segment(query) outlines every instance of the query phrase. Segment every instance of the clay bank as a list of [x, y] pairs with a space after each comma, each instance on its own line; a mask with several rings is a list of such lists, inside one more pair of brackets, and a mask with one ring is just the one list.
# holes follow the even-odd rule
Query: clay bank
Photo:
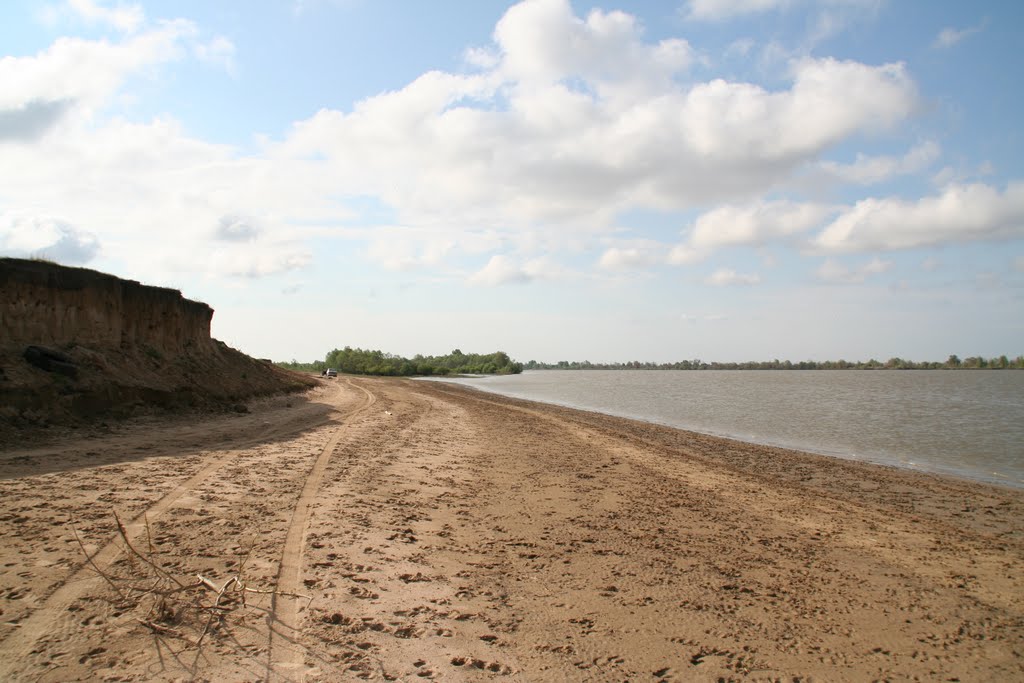
[[207, 304], [186, 299], [179, 291], [146, 285], [88, 269], [67, 267], [48, 262], [5, 258], [0, 260], [0, 430], [22, 430], [49, 424], [108, 416], [115, 417], [162, 409], [233, 406], [251, 396], [308, 386], [309, 380], [244, 355], [209, 336], [214, 310]]

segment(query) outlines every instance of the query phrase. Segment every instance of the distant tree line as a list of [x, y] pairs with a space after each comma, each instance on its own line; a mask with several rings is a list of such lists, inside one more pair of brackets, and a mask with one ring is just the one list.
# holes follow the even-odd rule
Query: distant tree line
[[563, 370], [626, 370], [630, 369], [653, 370], [752, 370], [885, 369], [910, 370], [919, 369], [1024, 369], [1024, 355], [1010, 360], [1006, 355], [988, 359], [980, 356], [968, 357], [961, 360], [957, 355], [950, 355], [945, 362], [915, 361], [894, 357], [883, 362], [875, 359], [864, 361], [802, 361], [794, 362], [787, 360], [732, 362], [706, 362], [699, 359], [681, 361], [670, 363], [657, 363], [636, 361], [616, 363], [592, 363], [588, 361], [560, 361], [556, 363], [545, 363], [531, 360], [522, 367], [528, 370], [558, 369]]
[[442, 376], [464, 374], [517, 374], [522, 372], [523, 364], [514, 361], [505, 353], [500, 351], [489, 354], [464, 354], [459, 348], [444, 356], [425, 356], [418, 354], [410, 359], [377, 350], [364, 350], [347, 346], [343, 349], [334, 349], [327, 354], [324, 361], [314, 361], [308, 364], [295, 361], [277, 363], [283, 367], [294, 370], [320, 373], [329, 368], [348, 374], [391, 376]]

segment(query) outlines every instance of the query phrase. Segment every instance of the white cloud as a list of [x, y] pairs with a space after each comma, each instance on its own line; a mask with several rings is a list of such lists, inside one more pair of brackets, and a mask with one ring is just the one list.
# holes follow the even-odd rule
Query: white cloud
[[[299, 241], [303, 231], [316, 231], [321, 223], [334, 224], [350, 215], [331, 198], [337, 186], [317, 173], [316, 164], [240, 157], [230, 147], [208, 144], [188, 137], [175, 121], [160, 119], [142, 125], [116, 120], [92, 127], [74, 119], [58, 131], [35, 144], [6, 145], [0, 169], [0, 194], [9, 206], [54, 208], [52, 187], [60, 187], [60, 210], [77, 229], [103, 235], [103, 257], [123, 263], [123, 268], [138, 276], [167, 281], [166, 274], [178, 271], [203, 272], [213, 275], [257, 277], [301, 267], [312, 255]], [[163, 239], [161, 249], [152, 249], [152, 235], [174, 235], [174, 240]]]
[[722, 268], [717, 270], [705, 279], [705, 283], [714, 286], [732, 286], [736, 285], [747, 286], [758, 284], [761, 280], [759, 275], [755, 273], [746, 274], [738, 273], [734, 270], [726, 268]]
[[[59, 235], [50, 230], [50, 243], [31, 247], [83, 262], [99, 252], [85, 236], [102, 235], [103, 259], [119, 263], [123, 273], [152, 280], [171, 281], [170, 273], [182, 271], [232, 277], [260, 277], [303, 267], [311, 258], [310, 250], [295, 237], [303, 230], [313, 230], [322, 222], [334, 223], [347, 212], [332, 198], [337, 188], [311, 161], [241, 156], [236, 150], [188, 137], [178, 122], [166, 117], [135, 123], [105, 113], [108, 106], [122, 96], [125, 83], [134, 75], [158, 76], [157, 67], [196, 55], [197, 27], [188, 20], [165, 21], [116, 41], [61, 38], [33, 56], [0, 58], [0, 144], [4, 144], [0, 173], [0, 201], [26, 217], [60, 212], [68, 228]], [[152, 249], [151, 235], [175, 235], [158, 249]], [[8, 239], [2, 246], [6, 253], [25, 253]], [[55, 203], [54, 187], [60, 187], [59, 203]], [[86, 12], [96, 5], [80, 5]]]
[[180, 20], [162, 23], [157, 29], [135, 35], [123, 42], [93, 41], [76, 38], [60, 38], [47, 49], [33, 56], [25, 57], [6, 56], [0, 59], [0, 111], [23, 108], [34, 103], [71, 102], [87, 105], [97, 105], [108, 99], [121, 85], [128, 76], [152, 65], [170, 61], [182, 55], [182, 40], [195, 34], [195, 26], [190, 22]]
[[0, 142], [5, 140], [21, 142], [34, 142], [43, 136], [67, 114], [73, 104], [71, 100], [35, 100], [10, 109], [0, 109]]
[[943, 49], [952, 47], [974, 34], [978, 33], [984, 29], [985, 24], [984, 22], [979, 25], [962, 29], [958, 29], [951, 27], [944, 28], [936, 37], [933, 43], [933, 47]]
[[500, 55], [493, 50], [476, 47], [471, 47], [464, 52], [463, 59], [468, 65], [484, 69], [491, 69], [497, 66], [500, 62]]
[[826, 173], [841, 181], [864, 185], [881, 183], [896, 176], [917, 173], [923, 170], [939, 158], [940, 148], [936, 143], [928, 141], [917, 145], [901, 157], [885, 156], [867, 156], [859, 153], [852, 164], [844, 164], [828, 161], [823, 162], [819, 165]]
[[[826, 150], [853, 135], [898, 125], [916, 108], [916, 89], [901, 65], [872, 66], [829, 59], [802, 59], [791, 65], [792, 88], [772, 92], [754, 84], [716, 80], [686, 87], [650, 75], [671, 72], [658, 47], [641, 43], [636, 25], [625, 19], [592, 14], [586, 23], [570, 16], [564, 2], [529, 2], [511, 9], [498, 30], [501, 61], [494, 69], [468, 75], [429, 72], [401, 89], [360, 101], [350, 113], [326, 109], [297, 124], [274, 153], [287, 158], [325, 157], [324, 169], [341, 186], [379, 197], [398, 210], [403, 222], [476, 224], [530, 230], [545, 224], [599, 232], [608, 228], [616, 212], [635, 206], [672, 210], [765, 191]], [[558, 52], [580, 32], [602, 46], [607, 35], [617, 51], [594, 53], [592, 62]], [[525, 11], [536, 13], [533, 33], [517, 26]], [[555, 52], [542, 61], [534, 50]]]
[[[355, 230], [350, 237], [366, 240], [365, 258], [387, 270], [404, 272], [426, 269], [454, 270], [449, 264], [466, 257], [476, 257], [506, 248], [508, 240], [502, 232], [493, 230], [482, 230], [464, 226], [438, 226], [372, 225]], [[523, 252], [547, 251], [545, 243], [534, 248], [519, 250]]]
[[[916, 88], [902, 65], [805, 58], [790, 63], [788, 84], [772, 90], [753, 83], [722, 80], [696, 81], [686, 73], [694, 55], [685, 41], [646, 41], [641, 24], [629, 14], [596, 10], [581, 19], [566, 0], [530, 0], [512, 7], [496, 26], [493, 44], [466, 54], [477, 69], [468, 73], [428, 72], [401, 88], [359, 101], [350, 111], [321, 110], [251, 156], [189, 137], [175, 120], [165, 117], [142, 123], [100, 117], [131, 76], [179, 58], [231, 60], [233, 45], [225, 38], [198, 43], [199, 29], [189, 21], [165, 22], [114, 42], [63, 38], [34, 56], [0, 58], [0, 140], [9, 140], [0, 169], [0, 196], [12, 206], [52, 206], [52, 186], [62, 187], [61, 207], [75, 227], [103, 234], [104, 254], [149, 270], [209, 268], [211, 273], [259, 276], [301, 267], [311, 256], [301, 241], [307, 234], [341, 234], [339, 223], [353, 214], [337, 196], [371, 196], [393, 212], [403, 231], [367, 237], [366, 258], [390, 269], [441, 268], [459, 255], [501, 252], [468, 279], [476, 284], [498, 284], [564, 276], [560, 268], [529, 258], [543, 249], [607, 247], [597, 264], [610, 269], [695, 263], [716, 247], [794, 240], [827, 220], [833, 208], [813, 203], [749, 200], [774, 189], [799, 170], [818, 166], [822, 154], [857, 135], [901, 125], [917, 108]], [[730, 202], [699, 217], [687, 243], [657, 246], [606, 241], [622, 211], [635, 207], [669, 211], [713, 205]], [[836, 176], [867, 179], [926, 162], [931, 147], [923, 144], [900, 159], [865, 159], [829, 167]], [[178, 236], [165, 251], [146, 250], [144, 229]], [[733, 274], [736, 283], [752, 277]]]
[[309, 264], [312, 258], [312, 253], [307, 247], [285, 243], [273, 245], [269, 248], [247, 244], [214, 249], [195, 260], [181, 265], [181, 269], [199, 272], [214, 272], [233, 276], [251, 278], [260, 278], [303, 268]]
[[409, 271], [442, 264], [447, 256], [453, 252], [458, 244], [452, 239], [429, 240], [424, 242], [398, 237], [392, 235], [373, 240], [368, 246], [367, 255], [371, 260], [392, 271]]
[[672, 265], [689, 265], [700, 261], [706, 257], [706, 252], [696, 249], [684, 244], [672, 246], [668, 254], [667, 262]]
[[232, 41], [223, 36], [217, 36], [205, 43], [196, 43], [193, 47], [193, 51], [196, 57], [201, 61], [220, 67], [230, 74], [235, 73], [235, 58], [236, 48]]
[[964, 185], [979, 181], [994, 174], [995, 168], [991, 161], [985, 160], [972, 167], [964, 168], [955, 168], [951, 166], [944, 166], [933, 174], [929, 179], [932, 185], [942, 188], [952, 185]]
[[565, 274], [560, 269], [545, 258], [534, 259], [521, 263], [507, 256], [501, 254], [492, 256], [484, 267], [469, 277], [467, 281], [473, 285], [494, 286], [512, 283], [518, 283], [523, 284], [538, 280], [546, 280], [557, 279]]
[[822, 251], [854, 251], [891, 250], [970, 241], [1019, 238], [1024, 236], [1024, 181], [1013, 181], [1002, 191], [984, 184], [950, 185], [939, 195], [910, 201], [894, 198], [877, 199], [871, 198], [860, 201], [843, 212], [814, 239], [813, 244]]
[[794, 84], [790, 91], [770, 93], [755, 85], [717, 80], [695, 86], [688, 94], [684, 103], [682, 143], [706, 158], [726, 162], [741, 159], [756, 166], [793, 167], [857, 131], [885, 129], [906, 118], [915, 107], [915, 90], [902, 65], [895, 64], [873, 67], [854, 62], [805, 58], [794, 63], [792, 69]]
[[145, 15], [141, 6], [137, 4], [125, 4], [119, 3], [112, 7], [105, 6], [108, 3], [100, 3], [93, 0], [65, 0], [62, 4], [45, 6], [42, 11], [42, 18], [48, 24], [55, 24], [62, 18], [69, 17], [91, 25], [107, 26], [126, 33], [135, 32], [145, 21]]
[[668, 39], [652, 45], [643, 43], [641, 27], [633, 16], [621, 11], [605, 12], [599, 9], [592, 10], [585, 19], [576, 18], [568, 0], [526, 0], [511, 7], [497, 24], [493, 36], [502, 53], [501, 68], [507, 78], [522, 84], [550, 84], [567, 77], [578, 77], [600, 86], [619, 85], [663, 79], [688, 66], [692, 58], [689, 45], [684, 40]]
[[820, 225], [835, 209], [830, 206], [779, 200], [760, 202], [744, 206], [723, 206], [702, 214], [696, 221], [690, 237], [691, 246], [698, 249], [711, 249], [726, 246], [769, 243], [804, 233]]
[[638, 249], [624, 249], [612, 247], [606, 250], [601, 256], [598, 263], [599, 267], [610, 269], [621, 269], [634, 268], [638, 266], [644, 266], [650, 263], [649, 257]]
[[1024, 256], [1020, 256], [1013, 260], [1013, 269], [1018, 272], [1024, 273]]
[[641, 268], [665, 262], [665, 256], [658, 251], [663, 246], [652, 242], [646, 242], [638, 246], [610, 247], [603, 252], [598, 262], [599, 267], [610, 270], [625, 270]]
[[215, 237], [219, 240], [233, 242], [245, 242], [255, 240], [259, 235], [260, 231], [252, 217], [236, 215], [225, 215], [219, 219], [215, 232]]
[[760, 13], [787, 8], [793, 4], [795, 0], [691, 0], [687, 3], [689, 18], [698, 20], [711, 21], [719, 21], [745, 15]]
[[756, 42], [750, 38], [741, 38], [734, 41], [726, 48], [725, 53], [726, 56], [734, 57], [747, 57], [756, 45]]
[[24, 215], [6, 212], [0, 214], [0, 253], [10, 256], [24, 258], [35, 257], [44, 258], [68, 265], [82, 265], [92, 260], [100, 252], [100, 243], [95, 235], [77, 228], [64, 221], [48, 216]]
[[816, 270], [816, 276], [824, 282], [849, 284], [862, 283], [871, 276], [883, 273], [891, 269], [893, 265], [891, 261], [884, 261], [876, 257], [866, 263], [856, 268], [851, 268], [834, 259], [828, 259]]

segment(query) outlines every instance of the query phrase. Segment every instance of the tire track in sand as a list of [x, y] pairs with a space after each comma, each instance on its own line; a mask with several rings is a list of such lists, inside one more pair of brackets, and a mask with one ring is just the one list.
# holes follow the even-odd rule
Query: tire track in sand
[[[303, 554], [312, 506], [315, 500], [331, 457], [345, 433], [345, 425], [341, 425], [336, 431], [317, 458], [305, 479], [302, 490], [295, 505], [285, 540], [269, 617], [269, 640], [267, 670], [267, 681], [276, 673], [288, 680], [302, 681], [304, 677], [305, 648], [301, 644], [300, 606], [305, 600], [294, 595], [301, 593]], [[348, 385], [366, 394], [365, 402], [345, 416], [350, 419], [370, 409], [378, 398], [371, 391], [346, 379]]]
[[[19, 623], [19, 627], [0, 643], [0, 648], [5, 655], [0, 662], [0, 681], [14, 680], [18, 670], [28, 662], [41, 640], [60, 630], [73, 604], [84, 597], [102, 592], [105, 584], [102, 578], [96, 575], [91, 565], [104, 567], [113, 563], [123, 551], [116, 533], [107, 543], [85, 560], [49, 595], [35, 611]], [[157, 519], [185, 495], [189, 493], [226, 465], [229, 459], [225, 457], [216, 457], [131, 520], [122, 522], [128, 539], [133, 542], [141, 537], [147, 526]], [[258, 435], [233, 442], [221, 450], [236, 450], [261, 443], [270, 438], [278, 438], [326, 423], [327, 419], [316, 417], [309, 423], [292, 423], [283, 429], [275, 424], [261, 431]], [[364, 406], [350, 413], [359, 412]]]

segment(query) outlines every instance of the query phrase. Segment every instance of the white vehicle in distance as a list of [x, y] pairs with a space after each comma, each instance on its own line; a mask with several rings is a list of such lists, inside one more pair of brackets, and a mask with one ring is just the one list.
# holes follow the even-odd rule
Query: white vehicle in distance
[[322, 373], [322, 377], [337, 377], [337, 370], [330, 368], [326, 368]]

